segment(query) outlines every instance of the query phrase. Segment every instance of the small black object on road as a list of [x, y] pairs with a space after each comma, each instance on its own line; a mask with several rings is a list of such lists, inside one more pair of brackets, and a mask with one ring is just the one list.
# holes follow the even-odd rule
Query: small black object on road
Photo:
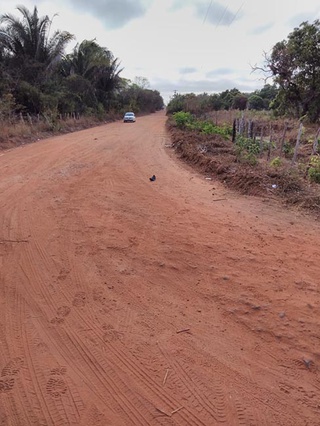
[[155, 181], [156, 180], [156, 176], [154, 175], [148, 179], [150, 179], [150, 181]]

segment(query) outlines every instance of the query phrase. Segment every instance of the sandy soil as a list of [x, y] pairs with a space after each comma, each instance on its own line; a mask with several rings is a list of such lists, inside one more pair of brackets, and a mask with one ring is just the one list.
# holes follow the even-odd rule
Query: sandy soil
[[[0, 425], [79, 425], [83, 426], [154, 425], [320, 425], [320, 391], [319, 226], [312, 217], [281, 208], [275, 201], [240, 196], [194, 172], [175, 158], [165, 131], [165, 114], [161, 112], [141, 118], [134, 124], [115, 123], [42, 141], [0, 154]], [[149, 179], [154, 173], [157, 178], [153, 183]]]

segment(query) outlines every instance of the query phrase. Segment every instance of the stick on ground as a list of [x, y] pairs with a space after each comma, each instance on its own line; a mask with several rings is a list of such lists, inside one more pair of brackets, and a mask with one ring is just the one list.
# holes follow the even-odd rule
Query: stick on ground
[[165, 385], [168, 375], [169, 369], [167, 369], [165, 375], [163, 382], [163, 385]]

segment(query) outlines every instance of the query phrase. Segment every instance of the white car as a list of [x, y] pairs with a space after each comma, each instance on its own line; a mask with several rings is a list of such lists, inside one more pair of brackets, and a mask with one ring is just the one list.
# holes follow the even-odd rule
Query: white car
[[129, 122], [136, 122], [136, 118], [134, 113], [132, 112], [126, 112], [123, 118], [123, 121], [124, 123]]

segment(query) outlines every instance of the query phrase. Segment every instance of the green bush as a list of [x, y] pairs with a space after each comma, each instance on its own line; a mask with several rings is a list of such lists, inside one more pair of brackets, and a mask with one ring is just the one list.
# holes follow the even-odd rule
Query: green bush
[[289, 142], [285, 142], [283, 146], [283, 151], [286, 157], [291, 157], [289, 156], [293, 155], [294, 150], [292, 146], [291, 146]]
[[235, 143], [238, 152], [246, 151], [249, 154], [257, 155], [260, 151], [260, 144], [256, 141], [255, 140], [250, 138], [246, 138], [242, 136], [238, 136]]
[[276, 157], [270, 162], [270, 166], [273, 167], [275, 167], [276, 168], [281, 166], [282, 165], [282, 161], [280, 157]]
[[308, 171], [308, 175], [311, 181], [318, 183], [320, 183], [320, 157], [316, 155], [314, 156], [312, 156], [310, 160], [310, 167]]
[[177, 127], [184, 129], [187, 129], [193, 131], [198, 131], [204, 134], [210, 135], [213, 134], [218, 134], [226, 138], [232, 135], [232, 127], [225, 125], [221, 127], [215, 125], [210, 121], [206, 121], [196, 120], [192, 113], [180, 111], [173, 114], [174, 119]]
[[194, 123], [194, 117], [188, 112], [186, 112], [180, 111], [173, 114], [173, 117], [178, 128], [183, 128], [188, 127], [186, 126]]
[[225, 138], [231, 137], [232, 133], [232, 129], [231, 127], [226, 125], [222, 126], [217, 126], [215, 125], [211, 122], [200, 122], [200, 126], [199, 126], [202, 133], [209, 134], [218, 134]]

